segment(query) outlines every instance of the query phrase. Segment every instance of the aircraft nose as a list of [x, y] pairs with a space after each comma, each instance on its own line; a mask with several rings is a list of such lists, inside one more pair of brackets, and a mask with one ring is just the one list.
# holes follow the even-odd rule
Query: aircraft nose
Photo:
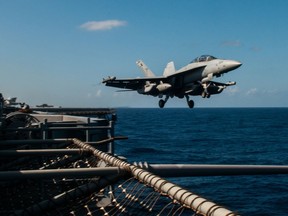
[[226, 65], [227, 69], [232, 70], [233, 70], [241, 66], [242, 64], [243, 63], [233, 60], [228, 60], [226, 63]]

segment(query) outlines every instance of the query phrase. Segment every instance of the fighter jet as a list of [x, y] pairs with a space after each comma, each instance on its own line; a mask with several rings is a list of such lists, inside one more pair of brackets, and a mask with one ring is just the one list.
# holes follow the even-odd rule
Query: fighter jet
[[231, 82], [223, 83], [212, 81], [213, 77], [218, 77], [241, 66], [240, 62], [233, 60], [218, 59], [210, 55], [203, 55], [196, 58], [187, 65], [177, 70], [175, 69], [174, 62], [169, 62], [163, 72], [163, 76], [157, 76], [140, 60], [136, 62], [145, 75], [145, 77], [139, 78], [118, 79], [115, 77], [109, 77], [101, 82], [105, 84], [105, 85], [129, 90], [136, 91], [140, 94], [146, 95], [150, 95], [161, 98], [165, 95], [165, 99], [159, 100], [159, 107], [163, 108], [170, 97], [186, 98], [189, 108], [194, 108], [194, 101], [189, 99], [189, 96], [196, 96], [200, 95], [204, 98], [208, 98], [212, 95], [221, 93], [227, 86], [231, 86], [236, 84], [236, 82]]

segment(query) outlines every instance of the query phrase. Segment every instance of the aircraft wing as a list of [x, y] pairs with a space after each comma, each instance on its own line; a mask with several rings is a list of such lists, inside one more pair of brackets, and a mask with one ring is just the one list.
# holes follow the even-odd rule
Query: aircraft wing
[[122, 79], [118, 79], [115, 77], [108, 77], [108, 78], [103, 80], [102, 83], [103, 83], [107, 86], [111, 86], [112, 87], [128, 89], [132, 90], [136, 90], [144, 86], [146, 83], [147, 82], [159, 84], [162, 81], [166, 79], [166, 77], [152, 77], [134, 78]]

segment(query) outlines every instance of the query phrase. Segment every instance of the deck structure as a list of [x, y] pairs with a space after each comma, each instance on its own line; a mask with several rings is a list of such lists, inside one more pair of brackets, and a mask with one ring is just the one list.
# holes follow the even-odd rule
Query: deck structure
[[239, 214], [178, 186], [164, 177], [199, 176], [288, 174], [288, 166], [235, 165], [167, 164], [129, 163], [125, 157], [116, 155], [114, 143], [128, 138], [124, 136], [116, 136], [114, 126], [117, 120], [116, 111], [112, 109], [59, 108], [43, 107], [31, 109], [26, 106], [16, 107], [6, 106], [0, 96], [0, 215], [103, 215], [185, 215], [230, 216]]
[[114, 126], [116, 119], [115, 109], [106, 109], [38, 108], [26, 110], [18, 110], [10, 107], [6, 109], [2, 105], [1, 110], [0, 153], [0, 215], [7, 215], [142, 215], [190, 215], [196, 213], [200, 215], [235, 215], [232, 211], [218, 205], [182, 188], [145, 169], [138, 164], [131, 164], [123, 157], [115, 155], [114, 141], [128, 138], [115, 135]]

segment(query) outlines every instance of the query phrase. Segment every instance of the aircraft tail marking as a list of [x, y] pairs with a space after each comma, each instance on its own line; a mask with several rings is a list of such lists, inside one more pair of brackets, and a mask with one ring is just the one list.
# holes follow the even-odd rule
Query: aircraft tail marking
[[142, 71], [146, 77], [155, 77], [155, 75], [147, 66], [142, 60], [138, 60], [136, 63], [137, 65]]
[[176, 72], [175, 68], [174, 63], [172, 60], [171, 62], [169, 62], [164, 70], [163, 75], [164, 76], [166, 77], [175, 73]]

